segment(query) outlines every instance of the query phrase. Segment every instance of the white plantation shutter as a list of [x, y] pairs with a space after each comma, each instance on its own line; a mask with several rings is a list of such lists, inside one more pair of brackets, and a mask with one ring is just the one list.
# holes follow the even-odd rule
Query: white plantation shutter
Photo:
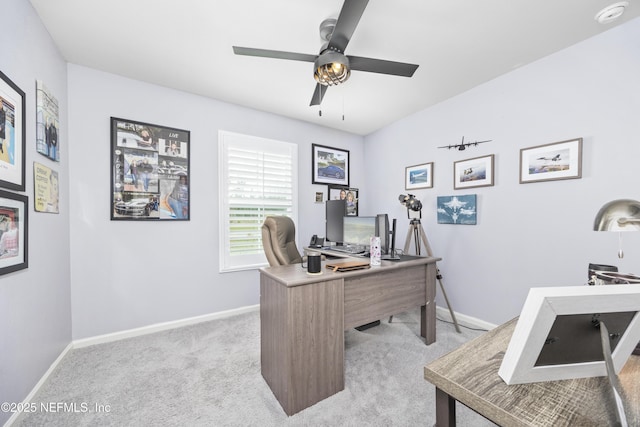
[[267, 215], [285, 215], [291, 217], [297, 224], [297, 144], [283, 142], [223, 131], [219, 131], [220, 235], [219, 247], [220, 255], [220, 271], [229, 271], [259, 267], [266, 264], [261, 237], [261, 225]]

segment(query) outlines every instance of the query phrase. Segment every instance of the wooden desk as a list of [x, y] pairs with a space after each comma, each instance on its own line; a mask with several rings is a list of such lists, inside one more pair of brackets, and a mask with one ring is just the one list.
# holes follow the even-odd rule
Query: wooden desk
[[435, 323], [436, 262], [441, 259], [429, 257], [403, 262], [382, 261], [382, 265], [363, 270], [339, 273], [326, 269], [324, 261], [321, 275], [308, 275], [300, 264], [264, 268], [260, 269], [261, 371], [263, 376], [286, 413], [292, 415], [344, 389], [344, 330], [364, 324], [421, 306], [421, 335], [428, 345], [436, 341]]
[[[512, 385], [507, 385], [497, 374], [516, 323], [516, 319], [488, 332], [424, 367], [424, 377], [436, 386], [436, 427], [455, 426], [455, 401], [459, 401], [483, 416], [501, 426], [582, 426], [605, 426], [614, 425], [616, 419], [614, 402], [607, 378], [603, 377]], [[631, 356], [619, 375], [626, 401], [626, 415], [629, 426], [640, 426], [640, 356]]]

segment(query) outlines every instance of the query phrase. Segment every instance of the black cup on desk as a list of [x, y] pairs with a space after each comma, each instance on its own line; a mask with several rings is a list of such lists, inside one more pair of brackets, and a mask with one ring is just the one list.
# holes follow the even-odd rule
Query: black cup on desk
[[302, 267], [307, 269], [307, 274], [321, 274], [321, 254], [318, 252], [307, 252], [306, 266], [303, 258]]

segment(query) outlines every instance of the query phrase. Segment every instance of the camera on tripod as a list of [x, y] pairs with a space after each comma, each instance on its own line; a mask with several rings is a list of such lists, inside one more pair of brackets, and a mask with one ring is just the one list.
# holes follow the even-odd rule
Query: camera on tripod
[[[398, 198], [401, 204], [407, 208], [407, 215], [409, 220], [409, 229], [403, 252], [406, 256], [409, 250], [412, 238], [414, 243], [416, 255], [422, 256], [421, 244], [424, 244], [427, 256], [432, 257], [433, 255], [425, 232], [421, 224], [422, 203], [412, 194], [405, 195], [401, 194]], [[446, 294], [442, 280], [442, 274], [436, 265], [436, 278], [440, 286], [441, 290], [457, 332], [461, 332], [454, 313]], [[391, 323], [393, 315], [388, 321]]]
[[410, 194], [405, 195], [401, 194], [398, 198], [401, 204], [407, 208], [407, 213], [408, 219], [421, 219], [422, 203], [414, 195]]

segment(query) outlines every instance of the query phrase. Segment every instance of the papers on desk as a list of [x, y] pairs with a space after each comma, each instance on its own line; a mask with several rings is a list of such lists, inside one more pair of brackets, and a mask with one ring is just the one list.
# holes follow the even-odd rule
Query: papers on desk
[[326, 263], [326, 267], [334, 271], [342, 272], [355, 270], [366, 269], [370, 268], [370, 264], [369, 261], [343, 261], [345, 262], [330, 263]]

